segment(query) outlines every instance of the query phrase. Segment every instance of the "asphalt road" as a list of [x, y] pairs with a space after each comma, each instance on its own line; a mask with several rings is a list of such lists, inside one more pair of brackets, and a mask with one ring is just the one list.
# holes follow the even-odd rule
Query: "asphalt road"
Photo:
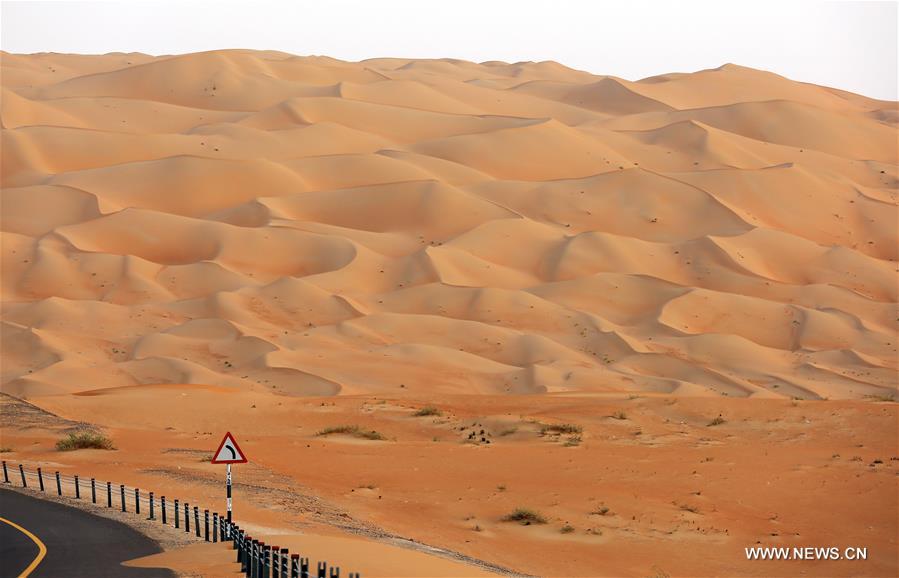
[[25, 531], [29, 532], [45, 546], [46, 553], [28, 578], [175, 578], [175, 573], [165, 569], [141, 569], [122, 566], [120, 562], [162, 551], [155, 542], [124, 524], [57, 503], [35, 498], [12, 491], [0, 489], [0, 517], [23, 528], [19, 529], [0, 519], [0, 578], [16, 577], [31, 564], [39, 554], [40, 548]]

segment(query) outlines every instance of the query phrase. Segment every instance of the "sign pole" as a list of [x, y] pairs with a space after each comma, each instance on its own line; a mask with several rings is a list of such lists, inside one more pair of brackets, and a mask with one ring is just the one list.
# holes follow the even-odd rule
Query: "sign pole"
[[232, 480], [231, 463], [228, 463], [227, 466], [226, 483], [227, 487], [227, 521], [230, 523], [232, 520]]
[[232, 463], [247, 463], [247, 459], [234, 438], [230, 432], [226, 432], [211, 461], [214, 464], [226, 464], [226, 486], [227, 508], [227, 538], [231, 538], [232, 514]]

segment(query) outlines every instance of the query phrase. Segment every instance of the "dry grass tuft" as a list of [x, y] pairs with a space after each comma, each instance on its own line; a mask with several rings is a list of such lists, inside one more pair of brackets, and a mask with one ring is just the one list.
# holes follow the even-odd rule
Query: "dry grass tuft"
[[100, 433], [92, 432], [77, 432], [68, 434], [68, 436], [58, 441], [56, 447], [58, 451], [71, 451], [81, 449], [95, 449], [112, 450], [116, 449], [111, 439]]
[[342, 425], [338, 426], [332, 426], [321, 430], [314, 435], [319, 436], [326, 436], [336, 434], [343, 434], [364, 439], [373, 440], [382, 440], [386, 439], [382, 434], [374, 430], [364, 430], [357, 425]]

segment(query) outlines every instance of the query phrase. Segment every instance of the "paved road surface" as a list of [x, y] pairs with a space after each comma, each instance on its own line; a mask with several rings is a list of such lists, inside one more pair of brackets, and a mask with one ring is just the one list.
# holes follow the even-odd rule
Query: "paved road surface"
[[[159, 546], [147, 537], [122, 523], [59, 504], [35, 498], [12, 491], [0, 489], [0, 517], [7, 521], [0, 520], [0, 578], [16, 577], [31, 564], [39, 554], [39, 547], [26, 532], [30, 532], [46, 547], [46, 553], [28, 578], [175, 578], [174, 572], [163, 569], [141, 569], [122, 566], [120, 562], [160, 552]], [[18, 525], [22, 529], [17, 529], [8, 522]]]

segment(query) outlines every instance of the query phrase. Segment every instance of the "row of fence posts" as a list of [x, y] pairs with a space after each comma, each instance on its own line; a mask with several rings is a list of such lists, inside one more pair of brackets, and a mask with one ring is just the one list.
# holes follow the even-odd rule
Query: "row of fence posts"
[[[173, 499], [174, 528], [179, 529], [183, 526], [184, 532], [191, 534], [191, 512], [193, 519], [193, 532], [197, 538], [203, 537], [206, 542], [231, 541], [237, 554], [237, 561], [241, 566], [241, 570], [247, 578], [340, 578], [340, 567], [331, 567], [329, 574], [326, 562], [319, 562], [314, 577], [309, 570], [309, 558], [302, 558], [297, 554], [290, 554], [287, 548], [267, 545], [261, 541], [254, 539], [238, 526], [216, 512], [204, 510], [202, 535], [200, 521], [200, 509], [196, 505], [192, 509], [187, 502], [183, 502], [183, 525], [181, 514], [181, 504], [178, 499]], [[161, 524], [168, 525], [166, 497], [160, 495]], [[155, 520], [155, 497], [153, 492], [148, 492], [149, 520]], [[112, 482], [106, 481], [107, 507], [113, 508], [113, 495]], [[126, 485], [119, 485], [121, 511], [126, 513]], [[91, 501], [97, 504], [96, 479], [90, 478]], [[40, 491], [45, 492], [43, 468], [37, 467], [37, 475]], [[140, 515], [140, 489], [134, 488], [135, 513]], [[55, 471], [57, 495], [63, 495], [60, 471]], [[81, 499], [80, 483], [78, 475], [74, 475], [75, 499]], [[28, 487], [24, 466], [20, 463], [18, 467], [23, 487]], [[2, 460], [4, 483], [10, 483], [7, 462]], [[360, 578], [360, 573], [350, 573], [348, 578]]]
[[[210, 510], [203, 510], [204, 524], [202, 534], [200, 522], [200, 507], [193, 506], [193, 512], [195, 534], [198, 538], [203, 537], [205, 541], [219, 542], [219, 527], [224, 528], [224, 517], [215, 512], [210, 516]], [[156, 501], [154, 492], [149, 492], [146, 499], [149, 507], [147, 519], [156, 520]], [[190, 516], [191, 511], [189, 504], [184, 502], [184, 529], [186, 533], [191, 533]], [[161, 523], [168, 525], [168, 520], [166, 496], [160, 496]], [[133, 492], [134, 510], [136, 514], [141, 514], [141, 496], [139, 488], [134, 488]], [[119, 485], [121, 512], [127, 512], [126, 485]], [[106, 482], [107, 508], [113, 508], [113, 495], [112, 482]], [[75, 499], [81, 499], [81, 481], [78, 475], [73, 475]], [[174, 528], [180, 528], [179, 505], [179, 499], [174, 499]], [[45, 492], [46, 490], [42, 468], [38, 466], [36, 475], [40, 491]], [[92, 503], [97, 504], [97, 483], [94, 477], [90, 479], [91, 499]], [[63, 496], [61, 473], [56, 470], [55, 477], [57, 495]], [[28, 488], [28, 483], [26, 473], [23, 465], [19, 464], [18, 468], [23, 488]], [[2, 465], [4, 483], [11, 483], [7, 462], [3, 460]], [[225, 540], [224, 534], [220, 539]]]
[[[233, 524], [231, 538], [237, 554], [237, 561], [241, 566], [241, 571], [248, 578], [312, 578], [308, 558], [301, 558], [299, 554], [290, 554], [288, 549], [275, 546], [268, 545], [261, 541], [254, 539], [237, 525]], [[318, 562], [315, 578], [340, 578], [340, 567], [331, 567], [329, 574], [326, 562]], [[350, 573], [348, 578], [360, 578], [360, 573]]]

